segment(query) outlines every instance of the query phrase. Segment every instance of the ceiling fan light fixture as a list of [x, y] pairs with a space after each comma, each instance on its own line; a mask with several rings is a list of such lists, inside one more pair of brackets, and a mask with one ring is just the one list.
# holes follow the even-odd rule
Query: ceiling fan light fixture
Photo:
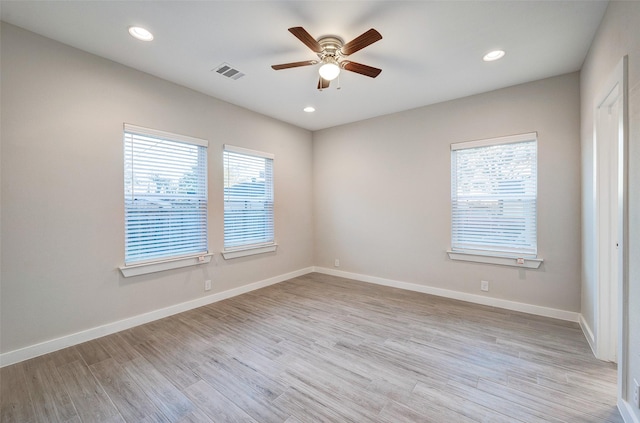
[[326, 60], [323, 65], [319, 69], [319, 75], [324, 79], [328, 81], [332, 81], [338, 76], [340, 72], [340, 68], [334, 58], [330, 60]]

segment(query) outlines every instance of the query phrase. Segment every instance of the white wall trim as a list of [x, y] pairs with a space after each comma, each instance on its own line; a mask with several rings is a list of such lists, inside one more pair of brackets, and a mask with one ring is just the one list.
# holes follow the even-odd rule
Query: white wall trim
[[579, 323], [584, 335], [588, 342], [594, 356], [597, 357], [596, 350], [596, 341], [594, 333], [582, 314], [579, 314]]
[[252, 283], [228, 290], [149, 312], [68, 335], [19, 349], [0, 354], [0, 368], [13, 364], [84, 342], [108, 335], [153, 321], [199, 307], [223, 300], [307, 274], [313, 272], [313, 267], [309, 267]]
[[625, 423], [640, 423], [640, 421], [636, 418], [632, 408], [631, 404], [621, 399], [618, 399], [617, 407]]
[[489, 306], [563, 320], [574, 322], [579, 322], [579, 313], [529, 304], [478, 295], [412, 283], [341, 271], [328, 268], [318, 267], [314, 267], [314, 271], [320, 273], [352, 279], [360, 281], [418, 292]]

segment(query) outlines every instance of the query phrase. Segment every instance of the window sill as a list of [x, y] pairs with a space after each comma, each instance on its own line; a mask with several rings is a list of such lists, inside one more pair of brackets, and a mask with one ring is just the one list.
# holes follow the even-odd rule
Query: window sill
[[[500, 265], [535, 269], [539, 268], [543, 261], [543, 258], [523, 258], [476, 254], [463, 252], [456, 252], [448, 250], [447, 253], [450, 259], [455, 260]], [[517, 262], [522, 259], [521, 263]]]
[[209, 263], [214, 253], [207, 253], [201, 255], [175, 258], [152, 262], [129, 265], [124, 265], [119, 268], [122, 274], [125, 278], [135, 276], [174, 269], [201, 264]]
[[231, 250], [222, 251], [221, 254], [225, 260], [233, 259], [247, 256], [261, 254], [276, 251], [278, 244], [273, 244], [269, 245], [265, 245], [253, 247]]

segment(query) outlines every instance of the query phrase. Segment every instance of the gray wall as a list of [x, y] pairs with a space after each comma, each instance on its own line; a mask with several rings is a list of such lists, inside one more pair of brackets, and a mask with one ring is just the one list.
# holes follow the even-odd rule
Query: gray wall
[[[634, 377], [640, 382], [640, 2], [619, 2], [615, 1], [610, 3], [583, 67], [581, 74], [581, 107], [582, 177], [583, 197], [582, 212], [584, 217], [583, 240], [582, 313], [588, 325], [595, 328], [594, 311], [594, 303], [596, 296], [594, 259], [595, 255], [595, 236], [593, 192], [593, 147], [594, 103], [607, 78], [624, 55], [628, 55], [629, 119], [629, 274], [628, 308], [629, 312], [628, 332], [624, 335], [628, 338], [628, 348], [625, 352], [628, 359], [627, 380], [627, 401], [632, 399], [632, 381]], [[636, 418], [640, 420], [640, 411], [633, 407]]]
[[[312, 144], [311, 133], [36, 35], [7, 24], [2, 24], [1, 47], [1, 132], [2, 148], [1, 235], [2, 243], [1, 352], [6, 352], [204, 296], [203, 280], [212, 279], [214, 293], [312, 266]], [[222, 250], [223, 224], [222, 144], [226, 143], [275, 153], [275, 236], [280, 246], [277, 253], [225, 261], [217, 254], [210, 264], [124, 279], [116, 268], [124, 262], [122, 122], [209, 139], [209, 240], [211, 252]]]
[[[315, 266], [333, 268], [335, 258], [341, 259], [339, 270], [480, 295], [480, 279], [491, 281], [487, 296], [574, 312], [580, 311], [580, 237], [579, 74], [573, 73], [461, 99], [316, 132], [314, 136]], [[538, 200], [538, 250], [545, 261], [538, 271], [448, 260], [445, 251], [450, 248], [450, 143], [538, 131], [539, 169]]]

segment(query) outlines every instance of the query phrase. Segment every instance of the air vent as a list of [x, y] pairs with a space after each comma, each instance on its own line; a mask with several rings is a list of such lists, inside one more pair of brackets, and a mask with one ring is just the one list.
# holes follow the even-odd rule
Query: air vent
[[226, 77], [231, 79], [236, 80], [246, 75], [237, 69], [226, 63], [223, 63], [213, 70], [219, 74]]

